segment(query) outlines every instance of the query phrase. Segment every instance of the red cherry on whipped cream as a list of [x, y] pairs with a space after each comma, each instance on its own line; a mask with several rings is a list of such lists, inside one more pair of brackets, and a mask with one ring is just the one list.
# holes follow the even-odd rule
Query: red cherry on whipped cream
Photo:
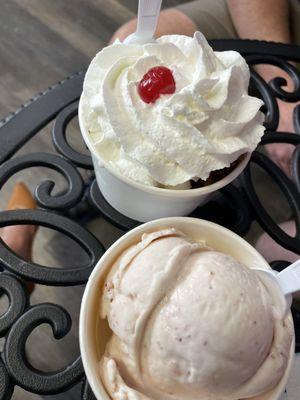
[[158, 66], [152, 68], [145, 74], [141, 80], [138, 85], [138, 93], [142, 100], [146, 103], [153, 103], [159, 98], [161, 94], [172, 94], [176, 91], [176, 86], [174, 78], [172, 72], [169, 68], [162, 66]]

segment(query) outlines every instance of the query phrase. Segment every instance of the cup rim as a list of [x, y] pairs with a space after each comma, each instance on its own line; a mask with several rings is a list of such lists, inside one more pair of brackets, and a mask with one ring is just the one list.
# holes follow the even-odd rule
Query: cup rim
[[[95, 294], [98, 280], [105, 271], [110, 259], [115, 260], [120, 254], [120, 248], [133, 243], [134, 239], [139, 237], [146, 232], [161, 228], [167, 225], [171, 226], [179, 222], [193, 224], [205, 229], [205, 226], [215, 229], [216, 234], [225, 234], [233, 240], [236, 244], [248, 249], [249, 253], [255, 254], [256, 256], [266, 268], [271, 268], [266, 260], [259, 254], [257, 250], [244, 239], [235, 233], [222, 226], [212, 222], [200, 219], [188, 217], [168, 217], [149, 221], [129, 231], [110, 246], [104, 254], [98, 261], [89, 278], [83, 294], [80, 312], [79, 325], [79, 338], [80, 350], [84, 369], [89, 383], [97, 399], [100, 400], [99, 393], [102, 399], [111, 400], [101, 380], [100, 376], [97, 376], [95, 370], [90, 362], [89, 352], [93, 351], [89, 348], [89, 338], [86, 329], [86, 322], [88, 319], [88, 312], [90, 304]], [[267, 396], [267, 392], [261, 395], [263, 400], [278, 400], [285, 388], [292, 367], [295, 344], [295, 335], [293, 335], [286, 371], [276, 386], [270, 390], [270, 396]], [[291, 319], [291, 312], [289, 316]]]
[[83, 114], [82, 110], [83, 106], [84, 93], [82, 93], [80, 97], [78, 111], [78, 119], [81, 133], [83, 137], [84, 141], [91, 153], [91, 154], [95, 156], [99, 162], [99, 165], [104, 167], [114, 176], [128, 185], [148, 193], [163, 196], [170, 196], [180, 198], [188, 197], [189, 198], [205, 195], [216, 191], [230, 183], [241, 174], [246, 167], [251, 157], [252, 152], [246, 152], [244, 159], [240, 161], [236, 167], [227, 175], [225, 177], [210, 185], [199, 188], [187, 189], [180, 189], [178, 190], [148, 186], [140, 183], [121, 174], [108, 162], [100, 157], [94, 150], [94, 145], [91, 140], [84, 122]]

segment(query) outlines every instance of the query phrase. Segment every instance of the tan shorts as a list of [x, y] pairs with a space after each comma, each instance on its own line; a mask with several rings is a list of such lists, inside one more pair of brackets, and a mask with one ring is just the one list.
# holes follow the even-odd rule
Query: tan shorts
[[[220, 39], [237, 38], [237, 33], [233, 25], [227, 5], [226, 0], [197, 0], [179, 5], [176, 8], [185, 13], [188, 17], [192, 19], [202, 33], [209, 39]], [[300, 45], [300, 0], [289, 0], [291, 11], [290, 13], [291, 17], [291, 27], [293, 42]]]

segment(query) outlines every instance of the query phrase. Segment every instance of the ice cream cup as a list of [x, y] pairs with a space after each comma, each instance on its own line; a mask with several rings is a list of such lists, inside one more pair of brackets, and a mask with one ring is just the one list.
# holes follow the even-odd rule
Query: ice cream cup
[[[109, 400], [110, 398], [103, 385], [100, 376], [99, 362], [103, 354], [106, 344], [109, 339], [111, 332], [106, 321], [100, 320], [99, 313], [102, 286], [103, 286], [105, 278], [110, 268], [119, 255], [130, 246], [139, 242], [143, 233], [150, 232], [169, 227], [174, 227], [185, 233], [194, 240], [204, 239], [208, 245], [217, 250], [229, 254], [241, 262], [248, 266], [264, 268], [266, 269], [270, 268], [268, 264], [256, 250], [242, 238], [225, 228], [216, 224], [203, 220], [185, 217], [174, 217], [161, 219], [149, 222], [138, 227], [130, 231], [112, 245], [98, 262], [91, 275], [87, 284], [82, 301], [80, 316], [80, 346], [83, 364], [88, 381], [97, 399], [98, 400]], [[295, 340], [293, 340], [290, 350], [289, 359], [286, 371], [278, 385], [268, 392], [263, 395], [250, 399], [253, 400], [279, 400], [286, 386], [293, 359], [294, 352]], [[292, 319], [291, 313], [288, 318]]]
[[78, 114], [80, 129], [84, 140], [91, 153], [96, 177], [99, 188], [104, 197], [111, 206], [124, 215], [128, 217], [139, 221], [144, 222], [159, 218], [175, 216], [186, 216], [199, 206], [205, 204], [215, 192], [232, 182], [236, 177], [240, 175], [245, 168], [252, 154], [248, 153], [242, 161], [238, 163], [235, 169], [222, 179], [208, 186], [200, 188], [185, 190], [173, 190], [147, 186], [134, 181], [126, 177], [121, 174], [107, 162], [99, 157], [91, 140], [84, 122], [82, 107], [82, 97], [81, 97]]

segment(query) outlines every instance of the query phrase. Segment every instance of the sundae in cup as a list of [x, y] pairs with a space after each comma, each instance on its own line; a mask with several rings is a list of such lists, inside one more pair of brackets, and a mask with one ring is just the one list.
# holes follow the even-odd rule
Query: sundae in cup
[[[259, 143], [264, 131], [264, 115], [259, 111], [263, 103], [260, 99], [248, 95], [249, 69], [243, 57], [235, 51], [214, 52], [200, 32], [196, 32], [194, 37], [179, 35], [168, 35], [146, 44], [125, 44], [118, 41], [100, 51], [92, 61], [86, 73], [79, 109], [80, 126], [85, 141], [92, 153], [98, 184], [104, 196], [114, 208], [133, 218], [145, 220], [168, 213], [182, 215], [192, 211], [198, 205], [208, 200], [209, 195], [232, 181], [245, 167], [251, 153]], [[144, 209], [153, 208], [151, 215], [143, 217], [142, 211], [134, 210], [118, 201], [122, 192], [131, 204], [134, 198], [144, 203]], [[146, 201], [150, 194], [152, 207]]]

